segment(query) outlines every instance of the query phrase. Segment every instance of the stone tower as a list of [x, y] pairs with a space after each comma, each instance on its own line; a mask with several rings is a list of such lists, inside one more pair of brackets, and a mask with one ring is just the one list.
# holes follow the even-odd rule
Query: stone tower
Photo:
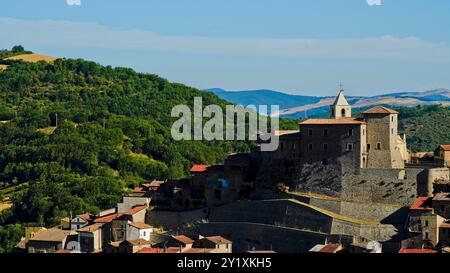
[[363, 112], [364, 119], [367, 125], [367, 136], [368, 168], [375, 168], [400, 169], [404, 168], [405, 158], [405, 152], [401, 147], [406, 145], [406, 139], [401, 138], [398, 134], [398, 112], [382, 106], [378, 106]]
[[349, 104], [344, 95], [344, 90], [341, 88], [339, 93], [336, 99], [331, 107], [331, 117], [332, 119], [345, 118], [351, 118], [352, 114], [351, 106]]

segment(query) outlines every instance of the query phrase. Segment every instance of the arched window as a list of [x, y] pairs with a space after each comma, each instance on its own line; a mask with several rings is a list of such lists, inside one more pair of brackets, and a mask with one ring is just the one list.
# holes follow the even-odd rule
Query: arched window
[[342, 109], [341, 112], [342, 117], [345, 117], [346, 115], [346, 110], [344, 109]]

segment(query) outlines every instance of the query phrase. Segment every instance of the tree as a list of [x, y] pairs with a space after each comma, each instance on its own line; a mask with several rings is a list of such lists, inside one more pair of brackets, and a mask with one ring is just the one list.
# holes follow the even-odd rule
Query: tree
[[23, 46], [21, 45], [15, 45], [12, 49], [12, 50], [14, 53], [18, 53], [25, 52], [25, 50]]

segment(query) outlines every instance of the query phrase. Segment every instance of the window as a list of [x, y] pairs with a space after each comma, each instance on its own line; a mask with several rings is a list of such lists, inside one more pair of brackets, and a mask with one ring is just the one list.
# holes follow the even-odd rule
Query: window
[[344, 109], [342, 109], [341, 112], [342, 117], [345, 117], [346, 115], [346, 110]]
[[326, 150], [328, 150], [328, 144], [326, 143], [323, 144], [323, 149]]
[[363, 129], [362, 134], [365, 135], [365, 129]]
[[328, 130], [326, 129], [324, 129], [324, 136], [328, 136]]
[[371, 144], [367, 144], [367, 150], [370, 150], [371, 148]]
[[349, 129], [348, 134], [349, 136], [353, 136], [353, 129]]
[[281, 148], [283, 151], [284, 147], [284, 143], [281, 143]]
[[377, 150], [381, 150], [381, 143], [379, 142], [377, 142]]
[[394, 134], [394, 130], [395, 129], [391, 128], [391, 134]]
[[394, 122], [394, 116], [392, 116], [391, 119], [392, 122]]
[[425, 232], [425, 239], [429, 239], [429, 233], [427, 232]]
[[347, 146], [347, 151], [352, 151], [353, 149], [353, 144], [352, 143], [348, 143]]
[[425, 227], [428, 227], [429, 223], [428, 221], [425, 221]]
[[146, 236], [146, 231], [143, 231], [143, 236]]
[[309, 150], [313, 150], [313, 144], [309, 144]]
[[311, 137], [313, 134], [313, 130], [311, 129], [310, 128], [308, 132]]

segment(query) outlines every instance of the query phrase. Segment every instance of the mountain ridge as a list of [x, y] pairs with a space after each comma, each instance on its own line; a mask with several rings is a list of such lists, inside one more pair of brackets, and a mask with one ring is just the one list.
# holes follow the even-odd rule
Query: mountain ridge
[[[329, 107], [334, 101], [334, 96], [306, 96], [289, 94], [278, 91], [265, 89], [242, 91], [229, 91], [219, 88], [210, 88], [203, 91], [211, 92], [223, 99], [237, 104], [248, 105], [250, 104], [255, 105], [265, 104], [274, 105], [280, 105], [279, 116], [287, 118], [305, 118], [319, 114], [320, 115], [329, 112]], [[371, 106], [384, 105], [395, 107], [400, 107], [404, 106], [409, 107], [420, 105], [435, 105], [450, 106], [450, 89], [440, 88], [418, 92], [399, 92], [376, 95], [377, 96], [347, 96], [348, 101], [355, 109], [367, 107]]]

